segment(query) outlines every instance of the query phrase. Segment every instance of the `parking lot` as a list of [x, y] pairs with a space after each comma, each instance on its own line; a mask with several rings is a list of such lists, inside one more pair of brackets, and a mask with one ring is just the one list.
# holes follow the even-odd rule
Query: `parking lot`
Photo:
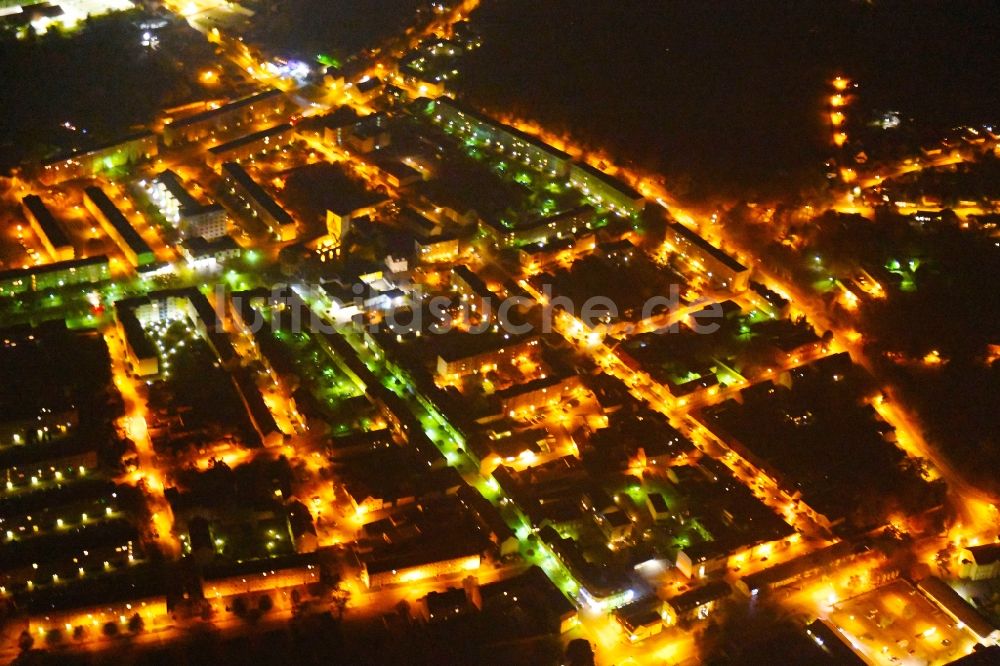
[[957, 628], [949, 618], [906, 581], [898, 580], [890, 584], [836, 604], [830, 616], [833, 623], [852, 639], [856, 650], [875, 664], [946, 664], [970, 652], [975, 642], [965, 630]]

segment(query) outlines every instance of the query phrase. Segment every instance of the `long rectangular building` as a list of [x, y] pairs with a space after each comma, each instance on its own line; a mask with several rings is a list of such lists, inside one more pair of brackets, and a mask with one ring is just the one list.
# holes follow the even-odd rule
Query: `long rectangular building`
[[717, 248], [683, 224], [674, 222], [669, 225], [667, 232], [667, 240], [673, 248], [690, 262], [705, 271], [710, 282], [715, 287], [736, 292], [745, 291], [749, 285], [750, 270], [728, 254]]
[[865, 666], [868, 662], [858, 656], [854, 651], [847, 638], [840, 629], [825, 620], [817, 619], [808, 625], [805, 630], [807, 635], [813, 640], [821, 651], [830, 658], [830, 663], [846, 666]]
[[136, 307], [146, 303], [146, 298], [141, 298], [115, 302], [114, 307], [115, 317], [119, 333], [124, 341], [127, 359], [130, 363], [135, 374], [140, 377], [154, 376], [159, 374], [159, 358], [156, 348], [144, 329], [136, 314]]
[[916, 583], [918, 590], [934, 603], [956, 622], [965, 626], [982, 644], [994, 644], [1000, 641], [1000, 631], [987, 620], [949, 585], [936, 576], [930, 576]]
[[506, 362], [511, 362], [519, 356], [531, 354], [539, 348], [539, 338], [532, 336], [524, 336], [504, 341], [497, 336], [483, 335], [476, 336], [461, 334], [461, 344], [451, 348], [442, 349], [437, 358], [436, 372], [440, 377], [462, 376], [482, 371], [484, 367], [493, 366]]
[[548, 243], [554, 240], [573, 236], [590, 230], [595, 211], [591, 206], [581, 206], [530, 222], [516, 225], [509, 229], [493, 219], [481, 220], [479, 225], [482, 232], [493, 240], [496, 245], [502, 248]]
[[456, 101], [449, 97], [441, 97], [431, 102], [427, 107], [433, 122], [456, 134], [486, 144], [493, 149], [510, 157], [551, 175], [564, 175], [568, 173], [572, 159], [570, 155], [516, 128], [489, 117]]
[[218, 132], [226, 132], [244, 126], [280, 116], [287, 109], [287, 99], [282, 91], [273, 88], [191, 116], [167, 123], [163, 130], [164, 144], [169, 147], [175, 144], [198, 141], [214, 135]]
[[11, 270], [0, 273], [0, 296], [10, 296], [20, 293], [46, 290], [81, 284], [94, 284], [108, 280], [110, 276], [108, 256], [101, 255], [96, 257], [59, 262], [28, 268]]
[[645, 197], [633, 188], [619, 179], [585, 163], [574, 162], [570, 170], [569, 176], [571, 185], [582, 192], [600, 207], [609, 209], [624, 216], [637, 216], [643, 212], [646, 202]]
[[294, 130], [292, 125], [288, 123], [283, 123], [210, 148], [208, 152], [208, 165], [214, 169], [226, 162], [237, 162], [291, 143], [294, 137]]
[[74, 152], [42, 163], [39, 178], [44, 184], [52, 184], [76, 178], [91, 177], [95, 174], [120, 167], [125, 167], [158, 155], [158, 145], [157, 136], [151, 132], [145, 131], [105, 145]]
[[65, 231], [46, 206], [40, 197], [36, 195], [27, 195], [22, 200], [22, 206], [25, 217], [43, 246], [54, 262], [67, 261], [74, 259], [74, 249]]
[[377, 550], [364, 556], [362, 562], [361, 579], [367, 589], [378, 589], [389, 584], [410, 583], [449, 575], [475, 571], [481, 566], [484, 544], [479, 540], [457, 531], [454, 539], [440, 539], [433, 543], [423, 539]]
[[227, 192], [253, 217], [260, 220], [280, 240], [291, 240], [296, 235], [296, 226], [293, 217], [277, 203], [247, 172], [243, 167], [234, 162], [227, 162], [221, 166]]
[[852, 560], [869, 552], [867, 543], [856, 544], [850, 541], [839, 541], [831, 545], [742, 577], [736, 582], [735, 587], [747, 596], [756, 596], [762, 593], [766, 593], [815, 575], [842, 562]]
[[124, 215], [102, 189], [96, 186], [91, 186], [85, 189], [84, 203], [86, 208], [100, 223], [105, 232], [113, 239], [133, 266], [139, 266], [153, 263], [156, 259], [153, 251]]

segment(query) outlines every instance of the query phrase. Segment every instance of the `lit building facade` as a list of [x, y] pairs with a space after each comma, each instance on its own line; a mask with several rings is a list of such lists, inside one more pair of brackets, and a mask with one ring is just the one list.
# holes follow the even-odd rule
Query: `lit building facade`
[[97, 257], [52, 263], [35, 267], [7, 271], [0, 273], [0, 296], [9, 296], [21, 293], [54, 289], [75, 285], [100, 283], [110, 279], [109, 257], [102, 255]]
[[499, 247], [504, 248], [536, 244], [543, 244], [559, 239], [575, 236], [580, 233], [590, 231], [595, 212], [591, 206], [583, 206], [528, 223], [516, 225], [509, 229], [496, 220], [480, 221], [480, 230]]
[[593, 167], [588, 164], [576, 162], [572, 164], [569, 174], [571, 184], [575, 189], [579, 190], [600, 208], [607, 208], [620, 215], [627, 217], [636, 217], [644, 211], [646, 202], [644, 197], [633, 188], [620, 180]]
[[239, 138], [213, 147], [208, 150], [207, 162], [210, 167], [217, 169], [226, 162], [239, 162], [243, 160], [251, 160], [272, 150], [292, 144], [295, 134], [292, 125], [288, 123], [283, 123]]
[[281, 241], [292, 240], [296, 234], [296, 225], [291, 215], [274, 200], [249, 174], [243, 167], [234, 162], [228, 162], [222, 165], [225, 191], [239, 204], [246, 215], [259, 220]]
[[749, 286], [750, 270], [732, 257], [711, 244], [695, 232], [683, 225], [675, 222], [669, 225], [667, 232], [667, 241], [675, 250], [692, 264], [705, 273], [714, 287], [737, 292], [745, 291]]
[[45, 162], [41, 166], [39, 178], [44, 184], [49, 185], [76, 178], [87, 178], [116, 168], [127, 167], [154, 157], [158, 154], [158, 145], [157, 136], [150, 132], [143, 132], [131, 136], [121, 141], [84, 151], [77, 152]]
[[54, 262], [67, 261], [74, 259], [74, 249], [65, 231], [39, 196], [29, 195], [22, 199], [22, 206], [25, 217], [41, 243]]
[[86, 208], [98, 221], [107, 235], [114, 240], [130, 263], [134, 266], [140, 266], [155, 262], [155, 255], [153, 251], [109, 197], [98, 186], [92, 186], [85, 189], [84, 203]]
[[166, 146], [199, 141], [249, 125], [281, 117], [288, 108], [288, 102], [284, 93], [276, 89], [270, 89], [188, 117], [167, 123], [163, 130], [163, 141]]
[[433, 122], [458, 136], [483, 144], [497, 152], [553, 176], [568, 175], [572, 158], [567, 154], [532, 136], [471, 109], [448, 97], [441, 97], [428, 104], [428, 111]]

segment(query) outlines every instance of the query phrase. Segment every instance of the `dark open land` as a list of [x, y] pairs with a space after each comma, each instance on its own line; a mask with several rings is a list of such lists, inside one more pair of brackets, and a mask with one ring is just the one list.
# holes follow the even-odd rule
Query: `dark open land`
[[13, 31], [0, 31], [0, 60], [4, 72], [0, 86], [0, 106], [4, 111], [4, 121], [0, 126], [0, 168], [8, 168], [25, 159], [42, 159], [56, 153], [93, 146], [118, 139], [135, 126], [150, 122], [160, 109], [189, 101], [198, 95], [196, 79], [200, 64], [212, 57], [212, 47], [188, 27], [170, 27], [156, 32], [161, 43], [155, 50], [142, 45], [142, 12], [132, 10], [89, 20], [77, 31], [64, 35], [53, 29], [40, 36], [19, 40]]
[[291, 51], [305, 58], [321, 54], [330, 55], [342, 62], [347, 57], [363, 49], [375, 47], [379, 42], [399, 33], [412, 23], [418, 8], [426, 4], [418, 0], [365, 0], [362, 12], [356, 0], [260, 0], [253, 4], [266, 19], [255, 21], [254, 38], [280, 49]]
[[768, 197], [822, 184], [822, 164], [830, 156], [823, 106], [831, 78], [842, 73], [861, 83], [853, 113], [899, 110], [905, 126], [910, 117], [924, 126], [947, 127], [960, 123], [986, 122], [1000, 101], [1000, 61], [994, 55], [1000, 33], [1000, 5], [980, 0], [950, 2], [767, 0], [749, 3], [593, 0], [584, 4], [567, 0], [491, 0], [473, 15], [474, 26], [483, 33], [483, 47], [467, 56], [460, 85], [471, 101], [489, 109], [537, 120], [550, 129], [568, 131], [583, 144], [606, 149], [621, 162], [632, 162], [666, 174], [670, 191], [696, 200], [721, 197]]

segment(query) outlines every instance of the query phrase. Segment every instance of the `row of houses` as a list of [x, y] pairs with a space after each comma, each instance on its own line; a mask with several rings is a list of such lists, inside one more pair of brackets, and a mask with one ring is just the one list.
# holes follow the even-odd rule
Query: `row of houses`
[[634, 217], [642, 213], [646, 203], [645, 197], [621, 180], [585, 163], [574, 161], [570, 155], [529, 134], [487, 116], [449, 97], [443, 96], [428, 103], [426, 111], [434, 123], [461, 137], [472, 140], [551, 176], [566, 177], [572, 186], [582, 192], [597, 205], [627, 217]]
[[114, 240], [124, 255], [133, 266], [144, 266], [157, 261], [154, 252], [116, 205], [99, 186], [90, 186], [84, 190], [84, 204], [86, 208], [100, 224], [105, 233]]
[[111, 277], [109, 257], [103, 255], [93, 257], [63, 261], [26, 268], [16, 269], [0, 272], [0, 296], [9, 296], [29, 292], [35, 292], [77, 285], [94, 285], [107, 281]]
[[26, 219], [46, 251], [55, 262], [72, 260], [75, 256], [73, 247], [65, 230], [56, 219], [40, 197], [36, 195], [28, 195], [22, 199], [22, 208]]

